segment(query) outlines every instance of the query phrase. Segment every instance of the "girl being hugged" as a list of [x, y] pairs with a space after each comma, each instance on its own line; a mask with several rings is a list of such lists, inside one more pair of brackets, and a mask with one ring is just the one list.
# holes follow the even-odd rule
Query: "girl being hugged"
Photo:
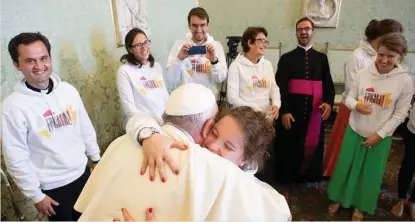
[[355, 207], [352, 220], [357, 221], [363, 220], [363, 212], [374, 214], [377, 204], [378, 197], [392, 141], [392, 135], [395, 130], [405, 119], [408, 113], [414, 89], [407, 69], [402, 67], [399, 63], [407, 51], [407, 41], [401, 33], [390, 33], [382, 37], [378, 44], [376, 62], [358, 72], [346, 99], [346, 106], [352, 110], [343, 141], [338, 162], [328, 187], [328, 197], [336, 203], [329, 205], [329, 214], [335, 214], [341, 205], [346, 208]]

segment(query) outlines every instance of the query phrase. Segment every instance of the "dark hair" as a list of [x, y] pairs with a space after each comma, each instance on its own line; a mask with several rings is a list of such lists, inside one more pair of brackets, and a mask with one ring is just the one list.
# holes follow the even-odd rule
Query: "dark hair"
[[[144, 31], [138, 28], [133, 28], [126, 34], [125, 39], [125, 47], [127, 51], [127, 54], [125, 54], [120, 58], [120, 62], [124, 63], [127, 62], [133, 65], [138, 65], [140, 68], [142, 65], [142, 63], [135, 58], [134, 54], [129, 51], [129, 47], [130, 49], [132, 46], [133, 41], [137, 34], [142, 34], [146, 36], [147, 39], [147, 36]], [[154, 65], [155, 60], [153, 56], [150, 53], [148, 60], [150, 63], [150, 67], [153, 67]]]
[[192, 16], [196, 16], [203, 20], [206, 19], [208, 24], [209, 24], [209, 16], [205, 9], [200, 7], [194, 7], [196, 8], [192, 8], [189, 13], [187, 18], [189, 26], [190, 24], [190, 20]]
[[244, 143], [243, 161], [250, 163], [255, 162], [258, 164], [258, 168], [262, 169], [264, 165], [265, 159], [269, 157], [269, 153], [267, 151], [269, 147], [275, 134], [275, 132], [272, 121], [266, 118], [265, 114], [259, 111], [255, 111], [252, 107], [244, 106], [231, 108], [227, 107], [223, 108], [218, 114], [214, 120], [218, 121], [226, 116], [230, 116], [236, 120], [238, 124], [244, 135]]
[[19, 34], [11, 39], [8, 45], [8, 50], [11, 57], [13, 61], [14, 62], [18, 63], [18, 58], [19, 54], [18, 52], [18, 48], [20, 44], [27, 45], [29, 45], [37, 41], [42, 41], [47, 49], [49, 56], [51, 51], [51, 46], [48, 39], [43, 35], [39, 32], [33, 33], [29, 32], [25, 32]]
[[400, 33], [394, 32], [395, 33], [390, 33], [382, 36], [379, 41], [378, 46], [378, 47], [383, 46], [387, 48], [388, 50], [393, 51], [397, 53], [401, 56], [401, 61], [403, 58], [407, 53], [408, 48], [407, 47], [407, 41], [404, 36]]
[[297, 29], [298, 24], [304, 21], [306, 21], [310, 22], [311, 25], [313, 30], [314, 30], [314, 26], [315, 28], [313, 21], [307, 17], [304, 17], [300, 19], [296, 22], [296, 24], [295, 28]]
[[245, 53], [249, 52], [250, 48], [248, 43], [250, 42], [248, 41], [255, 42], [256, 37], [259, 33], [263, 33], [267, 38], [268, 33], [266, 29], [262, 27], [248, 27], [244, 32], [242, 36], [241, 43], [243, 50], [244, 54]]
[[368, 42], [370, 42], [386, 34], [395, 32], [402, 33], [403, 33], [404, 29], [401, 23], [393, 19], [384, 19], [379, 21], [379, 20], [374, 19], [370, 21], [365, 30], [365, 35]]

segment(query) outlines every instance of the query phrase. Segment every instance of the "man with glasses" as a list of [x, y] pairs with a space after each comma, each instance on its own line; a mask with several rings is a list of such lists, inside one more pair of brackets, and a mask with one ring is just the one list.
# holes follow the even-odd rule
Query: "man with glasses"
[[322, 168], [324, 148], [324, 128], [323, 121], [329, 118], [333, 106], [335, 93], [334, 86], [331, 76], [328, 60], [326, 55], [317, 51], [312, 48], [312, 39], [315, 33], [313, 22], [306, 17], [299, 20], [296, 24], [296, 35], [298, 43], [297, 48], [281, 56], [276, 74], [276, 80], [277, 84], [280, 88], [282, 102], [280, 112], [281, 117], [276, 126], [277, 130], [273, 158], [274, 179], [280, 183], [303, 182], [319, 182], [322, 178]]
[[[222, 45], [211, 36], [208, 33], [209, 17], [206, 11], [200, 7], [192, 8], [188, 15], [188, 24], [190, 33], [187, 33], [184, 40], [178, 40], [171, 48], [166, 68], [167, 68], [166, 82], [169, 84], [169, 88], [175, 87], [180, 84], [189, 83], [198, 83], [210, 88], [218, 100], [219, 96], [219, 87], [218, 83], [222, 83], [226, 79], [227, 73], [227, 68], [226, 59]], [[205, 46], [205, 48], [193, 48], [189, 54], [189, 49], [195, 46]]]

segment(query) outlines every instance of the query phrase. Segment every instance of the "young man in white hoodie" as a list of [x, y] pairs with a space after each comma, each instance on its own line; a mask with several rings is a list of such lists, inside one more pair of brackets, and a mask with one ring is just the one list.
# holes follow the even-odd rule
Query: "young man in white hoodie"
[[228, 95], [228, 102], [234, 106], [248, 106], [267, 114], [270, 119], [274, 120], [278, 117], [278, 113], [281, 103], [279, 88], [276, 83], [274, 73], [271, 62], [270, 62], [264, 58], [264, 54], [269, 42], [267, 38], [268, 33], [266, 29], [262, 27], [249, 27], [243, 33], [241, 42], [244, 53], [238, 55], [234, 62], [230, 65], [229, 69], [228, 84], [227, 89]]
[[12, 94], [3, 101], [1, 118], [2, 122], [2, 130], [3, 154], [8, 171], [17, 185], [24, 195], [33, 201], [36, 208], [39, 212], [48, 216], [51, 221], [59, 220], [70, 221], [77, 220], [80, 214], [73, 209], [74, 204], [87, 180], [91, 172], [87, 167], [88, 155], [95, 165], [100, 159], [100, 150], [97, 144], [96, 134], [77, 90], [71, 85], [60, 80], [58, 76], [52, 73], [52, 65], [50, 52], [51, 47], [47, 38], [39, 33], [21, 33], [10, 40], [8, 48], [15, 68], [23, 73], [24, 78], [17, 83]]
[[328, 187], [328, 197], [336, 203], [329, 206], [329, 214], [335, 214], [341, 206], [348, 208], [352, 206], [355, 208], [352, 218], [353, 222], [363, 220], [363, 212], [371, 214], [375, 213], [379, 193], [392, 142], [392, 135], [396, 128], [406, 119], [414, 91], [412, 81], [408, 74], [408, 70], [399, 66], [399, 61], [407, 53], [407, 43], [403, 35], [399, 33], [391, 33], [384, 36], [379, 40], [376, 60], [373, 64], [357, 73], [355, 80], [346, 99], [346, 105], [352, 110], [348, 126], [345, 133], [337, 165]]
[[[186, 83], [196, 83], [201, 84], [211, 89], [218, 100], [220, 93], [219, 83], [222, 83], [227, 78], [227, 68], [226, 59], [222, 45], [211, 36], [208, 34], [209, 16], [205, 10], [200, 7], [195, 7], [189, 13], [187, 19], [190, 32], [187, 33], [184, 40], [177, 40], [171, 48], [166, 68], [167, 68], [166, 82], [172, 87]], [[192, 46], [206, 46], [206, 54], [189, 55], [188, 52]]]

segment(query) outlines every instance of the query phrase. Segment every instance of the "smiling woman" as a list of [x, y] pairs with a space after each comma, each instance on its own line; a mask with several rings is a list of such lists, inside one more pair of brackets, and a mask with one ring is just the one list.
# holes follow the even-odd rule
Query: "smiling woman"
[[338, 161], [328, 187], [328, 197], [336, 203], [329, 206], [329, 213], [334, 215], [339, 209], [340, 205], [348, 208], [352, 205], [355, 209], [351, 220], [362, 221], [364, 212], [371, 214], [375, 213], [379, 193], [392, 142], [392, 134], [400, 124], [404, 121], [409, 109], [414, 90], [411, 79], [408, 74], [408, 70], [399, 65], [400, 60], [407, 52], [407, 41], [401, 33], [390, 33], [379, 38], [376, 61], [366, 68], [359, 71], [355, 79], [346, 99], [346, 105], [352, 110], [344, 137]]
[[163, 78], [162, 69], [151, 54], [151, 42], [146, 35], [141, 29], [135, 28], [128, 32], [125, 38], [125, 46], [127, 53], [121, 57], [120, 61], [125, 64], [119, 68], [117, 75], [117, 81], [122, 107], [123, 105], [124, 115], [128, 118], [137, 113], [148, 115], [158, 120], [161, 120], [161, 116], [166, 106], [169, 95]]
[[[268, 148], [275, 134], [273, 122], [261, 112], [245, 106], [231, 108], [227, 107], [221, 109], [214, 119], [214, 123], [211, 129], [207, 129], [206, 133], [201, 133], [199, 144], [221, 157], [230, 161], [236, 165], [245, 172], [254, 174], [263, 167], [264, 163], [268, 156]], [[177, 166], [168, 155], [164, 156], [166, 150], [173, 147], [184, 146], [185, 144], [165, 142], [170, 141], [169, 137], [157, 133], [147, 138], [143, 145], [144, 155], [146, 159], [151, 159], [142, 165], [141, 172], [145, 173], [149, 167], [149, 174], [151, 182], [155, 175], [155, 169], [159, 169], [163, 164], [163, 160], [174, 172]], [[190, 132], [190, 128], [195, 128], [194, 126], [188, 127], [183, 127], [183, 118], [167, 117], [169, 115], [163, 115], [164, 122], [180, 125], [187, 131]], [[163, 180], [165, 179], [163, 171], [157, 170]], [[149, 126], [145, 125], [137, 127], [143, 129]], [[194, 132], [192, 133], [197, 135], [200, 133]], [[151, 160], [161, 160], [154, 162]], [[138, 116], [133, 117], [138, 119]], [[210, 119], [205, 121], [211, 121]], [[178, 171], [174, 173], [178, 174]]]
[[268, 154], [267, 149], [274, 135], [274, 128], [272, 122], [267, 119], [263, 113], [256, 111], [249, 107], [243, 106], [242, 107], [230, 108], [225, 108], [219, 112], [216, 118], [216, 123], [210, 132], [204, 143], [204, 147], [224, 158], [229, 160], [236, 164], [243, 170], [255, 169], [257, 168], [261, 169]]
[[274, 71], [270, 62], [264, 58], [265, 51], [268, 47], [269, 42], [267, 38], [268, 33], [266, 29], [262, 27], [248, 27], [243, 34], [241, 41], [243, 53], [239, 54], [233, 63], [229, 67], [227, 92], [228, 98], [228, 102], [235, 107], [244, 106], [248, 106], [264, 113], [269, 113], [269, 117], [273, 120], [278, 119], [278, 112], [281, 104], [279, 88], [275, 82]]

